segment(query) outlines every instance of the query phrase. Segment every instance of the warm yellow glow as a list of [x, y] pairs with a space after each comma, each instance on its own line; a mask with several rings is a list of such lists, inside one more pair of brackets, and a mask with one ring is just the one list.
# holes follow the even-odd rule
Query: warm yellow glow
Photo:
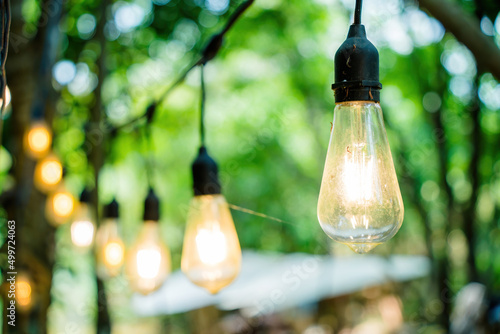
[[45, 158], [41, 160], [36, 164], [34, 178], [34, 184], [40, 191], [47, 192], [55, 189], [61, 180], [63, 173], [63, 168], [58, 158], [52, 155]]
[[61, 188], [48, 196], [46, 203], [46, 216], [49, 221], [56, 226], [68, 222], [71, 218], [75, 208], [75, 199], [72, 194], [62, 188]]
[[[6, 86], [5, 93], [6, 104], [4, 110], [5, 111], [10, 106], [11, 100], [11, 94], [10, 90], [8, 86]], [[0, 92], [0, 108], [3, 102], [2, 92]]]
[[188, 216], [188, 221], [184, 241], [181, 263], [182, 270], [193, 283], [206, 289], [212, 293], [216, 293], [229, 284], [237, 277], [241, 266], [241, 250], [232, 218], [226, 202], [222, 195], [195, 196], [192, 200]]
[[127, 255], [126, 268], [126, 272], [132, 289], [143, 294], [148, 294], [158, 289], [163, 283], [170, 272], [170, 253], [168, 249], [161, 240], [158, 226], [158, 222], [150, 221], [145, 221], [139, 237], [136, 242]]
[[227, 243], [226, 239], [224, 235], [220, 230], [218, 224], [213, 224], [212, 222], [213, 229], [211, 230], [203, 228], [199, 229], [195, 239], [196, 241], [197, 251], [200, 256], [200, 260], [205, 264], [210, 265], [215, 265], [224, 261], [228, 254], [227, 249]]
[[345, 102], [337, 104], [334, 113], [334, 121], [326, 160], [318, 203], [318, 218], [321, 226], [325, 233], [334, 240], [346, 244], [359, 253], [365, 253], [394, 236], [401, 226], [404, 215], [404, 208], [384, 125], [380, 105], [372, 102]]
[[117, 220], [115, 219], [106, 219], [100, 226], [97, 232], [96, 237], [97, 263], [97, 273], [102, 278], [112, 277], [118, 275], [124, 262], [125, 254], [125, 249], [124, 244], [119, 234]]
[[49, 151], [52, 141], [52, 136], [50, 130], [44, 122], [40, 122], [32, 125], [30, 129], [27, 132], [24, 137], [24, 144], [26, 152], [32, 157], [37, 159], [42, 157], [46, 155]]
[[80, 248], [87, 248], [91, 246], [93, 242], [94, 238], [94, 233], [95, 229], [93, 219], [93, 214], [90, 208], [87, 203], [80, 203], [77, 214], [75, 219], [71, 225], [71, 238], [74, 245]]
[[32, 284], [29, 278], [24, 274], [19, 274], [16, 279], [16, 288], [15, 299], [17, 303], [21, 310], [25, 311], [30, 309], [32, 305]]
[[123, 262], [124, 252], [123, 244], [116, 241], [107, 244], [104, 249], [105, 257], [105, 262], [111, 266], [117, 266], [121, 264]]

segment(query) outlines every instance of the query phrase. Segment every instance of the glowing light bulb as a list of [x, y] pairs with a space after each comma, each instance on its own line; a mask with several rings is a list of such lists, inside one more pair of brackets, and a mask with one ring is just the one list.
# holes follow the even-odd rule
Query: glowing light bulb
[[75, 201], [75, 197], [61, 186], [59, 189], [49, 195], [46, 201], [46, 206], [45, 211], [46, 217], [50, 223], [56, 226], [66, 223], [71, 219], [74, 212], [76, 199]]
[[214, 195], [202, 195], [196, 196], [192, 199], [188, 216], [188, 221], [185, 236], [181, 264], [182, 271], [193, 283], [206, 289], [211, 293], [216, 293], [229, 284], [237, 277], [241, 266], [241, 250], [231, 214], [225, 199], [221, 194]]
[[[11, 102], [11, 94], [10, 90], [8, 86], [6, 86], [5, 92], [5, 96], [6, 104], [4, 110], [4, 114], [9, 107]], [[0, 91], [0, 108], [3, 102], [2, 94]]]
[[52, 135], [47, 125], [43, 122], [37, 122], [32, 125], [29, 130], [25, 133], [24, 140], [24, 144], [25, 150], [30, 157], [37, 159], [44, 157], [48, 153], [51, 146], [52, 140]]
[[102, 278], [113, 277], [118, 275], [123, 264], [125, 255], [125, 249], [124, 244], [119, 234], [118, 228], [117, 219], [113, 218], [114, 219], [107, 219], [100, 225], [96, 235], [97, 261], [97, 273]]
[[402, 224], [404, 213], [403, 203], [383, 122], [382, 111], [379, 104], [374, 102], [361, 101], [338, 103], [335, 109], [333, 126], [322, 181], [318, 204], [318, 218], [321, 226], [325, 233], [334, 240], [346, 244], [358, 253], [365, 253], [394, 236]]
[[37, 162], [36, 167], [35, 165], [34, 182], [35, 186], [42, 192], [47, 192], [55, 189], [61, 180], [63, 175], [63, 168], [58, 158], [53, 155], [49, 155], [49, 156]]
[[33, 285], [31, 281], [27, 275], [22, 273], [17, 276], [16, 281], [16, 290], [15, 299], [18, 306], [22, 311], [28, 311], [32, 306], [32, 285]]
[[77, 247], [81, 249], [87, 249], [92, 245], [94, 238], [95, 227], [94, 223], [93, 214], [89, 205], [85, 202], [81, 202], [77, 211], [76, 217], [71, 225], [71, 235], [72, 243]]
[[126, 272], [132, 288], [139, 293], [146, 295], [158, 289], [163, 283], [170, 272], [170, 253], [168, 249], [160, 239], [160, 235], [158, 222], [149, 220], [144, 222], [140, 235], [138, 239], [127, 255], [126, 268]]

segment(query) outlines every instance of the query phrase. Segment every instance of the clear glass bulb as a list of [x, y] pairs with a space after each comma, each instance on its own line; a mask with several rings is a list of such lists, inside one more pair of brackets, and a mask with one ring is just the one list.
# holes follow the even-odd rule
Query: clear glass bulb
[[48, 192], [54, 190], [57, 186], [61, 180], [63, 175], [63, 168], [58, 158], [54, 155], [50, 155], [37, 162], [35, 167], [34, 178], [34, 183], [37, 188], [38, 189], [43, 192]]
[[133, 290], [145, 295], [157, 290], [163, 283], [170, 273], [171, 267], [170, 254], [169, 250], [160, 239], [160, 234], [158, 222], [154, 221], [145, 221], [138, 239], [134, 245], [129, 251], [127, 255], [126, 267], [126, 271], [130, 283]]
[[318, 204], [318, 219], [323, 230], [333, 240], [346, 244], [358, 253], [365, 253], [394, 236], [401, 226], [404, 215], [403, 203], [398, 183], [383, 121], [382, 111], [378, 103], [363, 101], [338, 103], [335, 108], [333, 126], [322, 181]]
[[213, 294], [231, 283], [239, 273], [241, 265], [241, 249], [233, 221], [225, 198], [221, 195], [201, 195], [195, 197], [191, 200], [182, 254], [181, 267], [185, 275], [195, 284], [206, 289]]
[[61, 185], [57, 190], [49, 195], [46, 201], [45, 213], [46, 217], [51, 224], [56, 227], [70, 221], [73, 215], [76, 204], [76, 201], [73, 195], [69, 192]]
[[119, 274], [121, 268], [124, 262], [125, 252], [124, 244], [119, 234], [119, 231], [117, 219], [106, 219], [99, 227], [96, 236], [97, 266], [97, 274], [102, 278], [106, 278], [113, 277]]
[[71, 226], [71, 235], [72, 243], [77, 247], [83, 250], [87, 249], [93, 244], [95, 231], [95, 226], [93, 217], [93, 213], [91, 207], [86, 203], [80, 203], [74, 220]]

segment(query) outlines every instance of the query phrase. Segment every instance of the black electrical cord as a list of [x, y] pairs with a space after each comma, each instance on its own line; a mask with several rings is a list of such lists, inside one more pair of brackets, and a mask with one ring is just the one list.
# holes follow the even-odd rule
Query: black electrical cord
[[358, 24], [357, 25], [361, 24], [361, 16], [362, 4], [362, 0], [356, 0], [354, 15], [354, 24]]
[[2, 20], [1, 18], [2, 26], [1, 46], [0, 53], [0, 78], [1, 76], [0, 87], [2, 100], [2, 104], [0, 110], [0, 148], [1, 146], [2, 139], [3, 121], [3, 116], [6, 104], [6, 87], [7, 89], [6, 78], [5, 65], [8, 53], [9, 40], [11, 21], [11, 17], [10, 0], [2, 0], [1, 10]]
[[205, 111], [205, 104], [206, 94], [204, 76], [204, 66], [202, 63], [200, 66], [200, 83], [201, 87], [200, 106], [200, 121], [199, 125], [200, 139], [200, 143], [202, 147], [205, 146], [205, 127], [204, 123]]

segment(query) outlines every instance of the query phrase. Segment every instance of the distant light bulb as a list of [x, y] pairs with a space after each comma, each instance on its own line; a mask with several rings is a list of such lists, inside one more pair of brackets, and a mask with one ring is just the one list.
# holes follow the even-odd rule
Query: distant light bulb
[[22, 311], [28, 311], [32, 306], [32, 282], [26, 274], [19, 274], [16, 279], [15, 299], [17, 304]]
[[[9, 108], [11, 101], [11, 94], [10, 90], [8, 86], [6, 86], [5, 92], [5, 96], [6, 104], [4, 109], [4, 113]], [[2, 106], [3, 100], [1, 90], [0, 93], [0, 107]]]
[[194, 197], [191, 201], [184, 241], [181, 264], [182, 271], [193, 283], [206, 289], [211, 293], [216, 293], [229, 284], [237, 277], [241, 266], [241, 251], [235, 227], [225, 198], [221, 195], [202, 195]]
[[76, 217], [71, 225], [71, 236], [72, 242], [75, 246], [79, 248], [86, 249], [92, 245], [94, 238], [95, 227], [94, 225], [93, 214], [91, 211], [91, 209], [87, 203], [80, 203]]
[[38, 159], [44, 157], [48, 153], [51, 146], [52, 140], [52, 135], [47, 125], [43, 122], [37, 122], [32, 125], [29, 130], [25, 133], [24, 140], [24, 146], [27, 153], [33, 158]]
[[73, 195], [67, 191], [62, 187], [49, 195], [46, 201], [46, 205], [45, 212], [46, 216], [50, 223], [56, 226], [66, 223], [71, 219], [74, 212], [75, 206], [75, 199]]
[[43, 192], [47, 192], [55, 189], [61, 180], [63, 175], [63, 168], [58, 158], [55, 155], [51, 155], [39, 161], [38, 162], [35, 167], [34, 179], [34, 183], [37, 188], [38, 189]]
[[124, 244], [119, 234], [118, 229], [117, 219], [106, 219], [100, 226], [96, 235], [97, 261], [97, 272], [100, 277], [103, 278], [113, 277], [119, 274], [121, 268], [124, 262], [125, 252]]
[[127, 254], [126, 267], [126, 272], [131, 285], [132, 289], [144, 295], [148, 294], [160, 288], [166, 278], [170, 273], [170, 268], [171, 264], [169, 251], [160, 238], [158, 222], [154, 221], [146, 221], [143, 225], [140, 235], [134, 245]]
[[358, 253], [365, 253], [394, 236], [401, 226], [404, 215], [403, 203], [382, 116], [382, 111], [378, 103], [361, 101], [338, 103], [335, 109], [333, 126], [322, 181], [318, 204], [318, 218], [321, 226], [325, 233], [334, 240], [346, 244]]

